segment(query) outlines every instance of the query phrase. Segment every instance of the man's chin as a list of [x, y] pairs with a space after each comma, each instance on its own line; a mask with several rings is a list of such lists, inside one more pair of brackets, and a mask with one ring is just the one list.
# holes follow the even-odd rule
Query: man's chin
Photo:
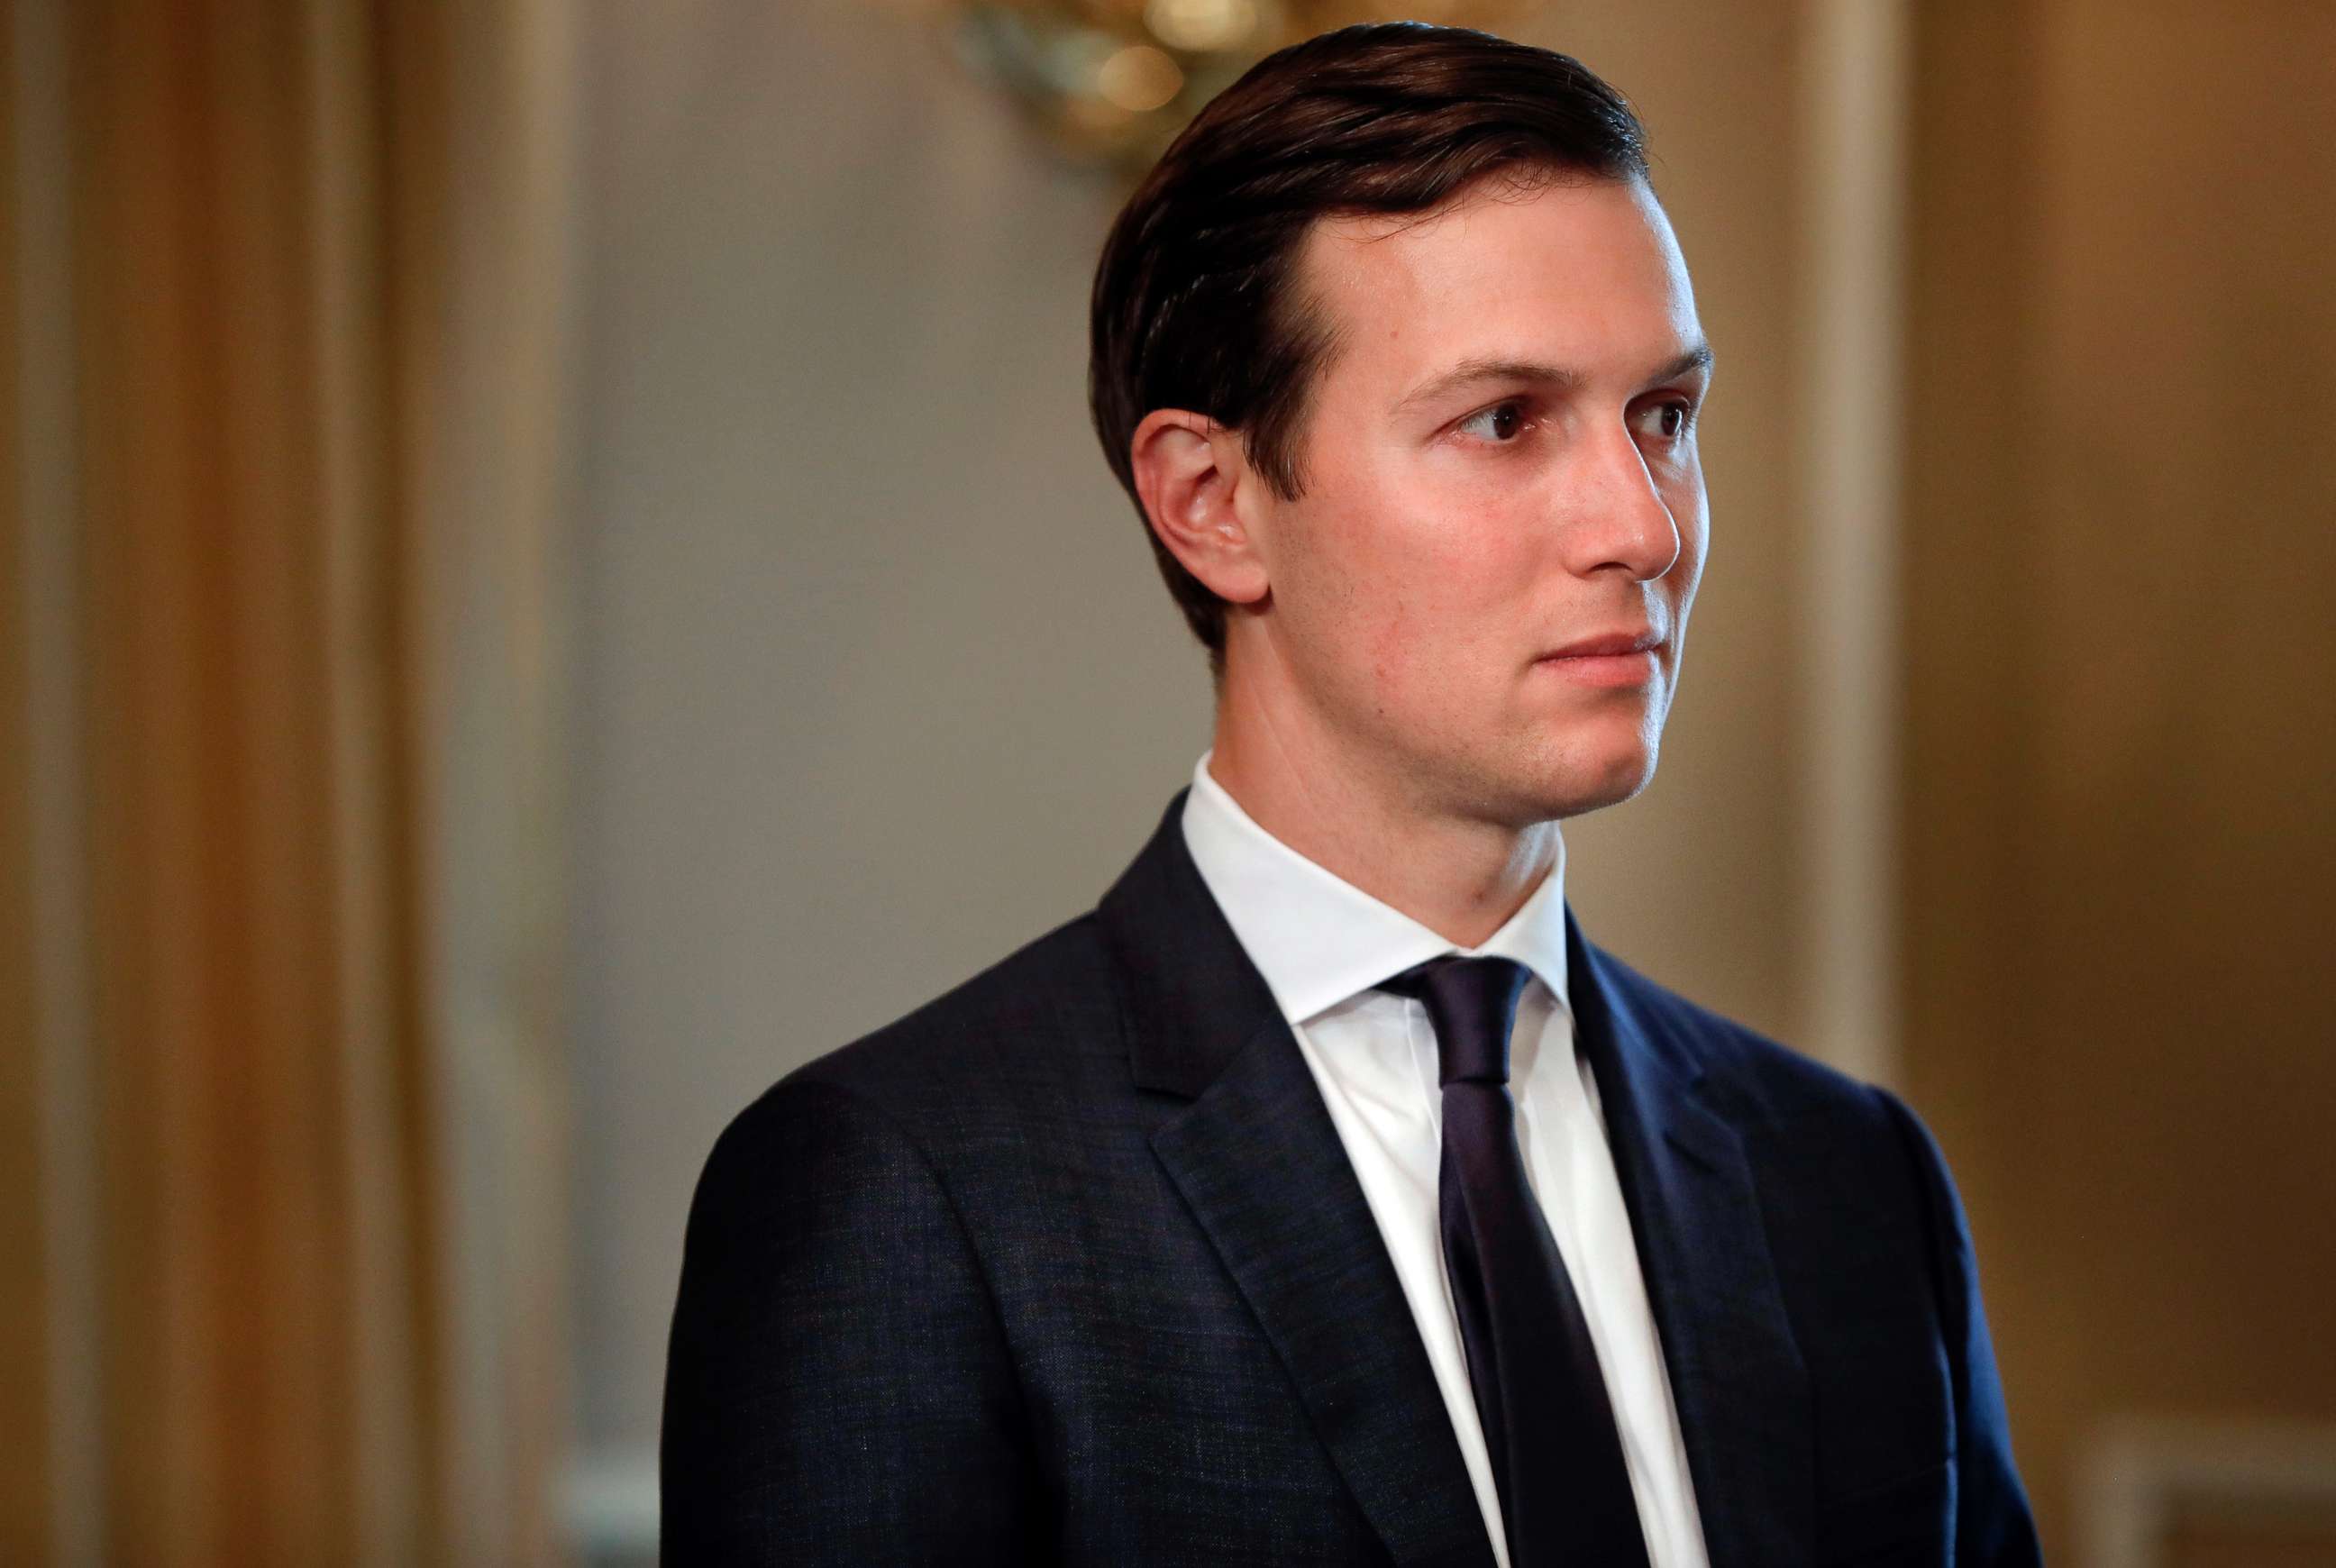
[[1626, 802], [1643, 791], [1654, 777], [1656, 758], [1651, 748], [1634, 746], [1588, 758], [1579, 753], [1555, 761], [1541, 774], [1531, 791], [1533, 813], [1542, 821], [1576, 817]]

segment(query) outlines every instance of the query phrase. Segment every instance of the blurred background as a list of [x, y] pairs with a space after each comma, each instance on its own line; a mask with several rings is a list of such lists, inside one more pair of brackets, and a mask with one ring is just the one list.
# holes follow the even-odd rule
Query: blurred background
[[0, 1561], [14, 1564], [651, 1562], [661, 1365], [690, 1187], [715, 1132], [762, 1087], [1092, 905], [1207, 745], [1208, 681], [1085, 423], [1085, 297], [1103, 232], [1143, 161], [1201, 100], [1271, 43], [1379, 13], [1467, 21], [1580, 55], [1637, 104], [1721, 365], [1704, 438], [1715, 546], [1659, 781], [1637, 802], [1568, 825], [1569, 893], [1591, 937], [1693, 997], [1910, 1096], [1946, 1146], [1971, 1212], [2020, 1458], [2053, 1560], [2093, 1566], [2336, 1563], [2336, 6], [2316, 0], [1691, 0], [1678, 5], [1309, 0], [6, 0], [0, 35]]

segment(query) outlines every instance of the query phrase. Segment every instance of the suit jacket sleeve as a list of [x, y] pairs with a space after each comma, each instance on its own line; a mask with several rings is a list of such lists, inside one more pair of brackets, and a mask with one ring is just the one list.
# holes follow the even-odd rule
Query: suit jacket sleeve
[[1898, 1127], [1918, 1174], [1932, 1244], [1934, 1281], [1952, 1381], [1956, 1428], [1956, 1491], [1955, 1563], [1959, 1568], [2034, 1568], [2041, 1553], [2025, 1493], [2011, 1456], [2008, 1417], [1980, 1292], [1975, 1254], [1965, 1214], [1941, 1152], [1921, 1120], [1896, 1096], [1876, 1090]]
[[859, 1094], [800, 1076], [783, 1083], [727, 1127], [708, 1159], [692, 1203], [668, 1356], [660, 1452], [663, 1561], [672, 1568], [701, 1563], [1009, 1563], [1029, 1558], [1029, 1478], [1023, 1406], [994, 1300], [958, 1212], [928, 1158], [908, 1135]]

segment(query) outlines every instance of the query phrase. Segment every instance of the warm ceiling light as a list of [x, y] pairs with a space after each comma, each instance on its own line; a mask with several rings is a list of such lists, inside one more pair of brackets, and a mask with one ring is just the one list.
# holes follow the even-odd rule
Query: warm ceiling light
[[1259, 18], [1255, 0], [1150, 0], [1144, 10], [1145, 23], [1151, 33], [1173, 48], [1203, 53], [1222, 51], [1235, 47], [1247, 41], [1257, 27]]
[[914, 0], [952, 24], [968, 62], [978, 65], [1065, 150], [1083, 160], [1111, 162], [1134, 179], [1157, 158], [1193, 112], [1273, 49], [1349, 23], [1408, 15], [1497, 30], [1537, 8], [1542, 0]]
[[1165, 53], [1150, 45], [1139, 44], [1122, 48], [1108, 57], [1096, 74], [1096, 89], [1103, 98], [1132, 112], [1144, 113], [1163, 107], [1173, 100], [1183, 84], [1183, 73]]

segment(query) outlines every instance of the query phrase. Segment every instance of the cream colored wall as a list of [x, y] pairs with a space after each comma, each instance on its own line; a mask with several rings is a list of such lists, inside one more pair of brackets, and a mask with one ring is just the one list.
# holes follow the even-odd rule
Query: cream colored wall
[[[1207, 741], [1207, 678], [1087, 427], [1084, 397], [1085, 290], [1117, 189], [1060, 167], [934, 39], [883, 9], [822, 5], [696, 4], [592, 8], [587, 29], [588, 175], [572, 799], [580, 1394], [588, 1444], [636, 1467], [652, 1445], [682, 1224], [697, 1165], [725, 1117], [786, 1069], [889, 1019], [1090, 904], [1138, 845]], [[1572, 8], [1531, 36], [1576, 53], [1632, 95], [1651, 127], [1658, 170], [1721, 364], [1705, 448], [1717, 537], [1660, 778], [1641, 800], [1571, 827], [1572, 892], [1593, 936], [1694, 996], [1790, 1037], [1806, 1010], [1796, 934], [1794, 394], [1792, 7], [1718, 5], [1660, 34], [1618, 13]]]
[[1084, 297], [1113, 199], [1106, 184], [1064, 174], [921, 30], [859, 5], [600, 5], [588, 32], [589, 192], [575, 638], [572, 1027], [578, 1063], [579, 1368], [587, 1439], [637, 1447], [653, 1441], [682, 1224], [696, 1172], [723, 1121], [791, 1066], [881, 1024], [1089, 905], [1138, 843], [1207, 739], [1207, 683], [1084, 420]]

